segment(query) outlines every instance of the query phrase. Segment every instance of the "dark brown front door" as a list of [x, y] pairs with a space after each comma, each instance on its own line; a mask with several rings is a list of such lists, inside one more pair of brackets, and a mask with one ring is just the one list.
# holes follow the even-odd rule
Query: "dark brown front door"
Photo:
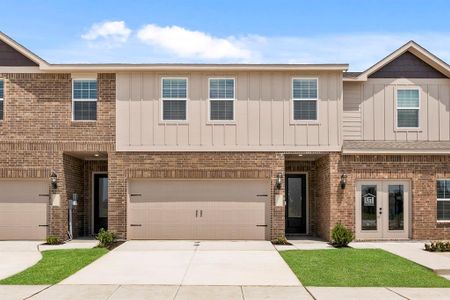
[[101, 228], [107, 229], [108, 223], [108, 178], [107, 174], [94, 174], [94, 233], [98, 233]]
[[286, 216], [286, 234], [306, 234], [306, 226], [307, 222], [306, 207], [307, 200], [306, 195], [306, 174], [286, 174], [286, 208], [285, 212]]

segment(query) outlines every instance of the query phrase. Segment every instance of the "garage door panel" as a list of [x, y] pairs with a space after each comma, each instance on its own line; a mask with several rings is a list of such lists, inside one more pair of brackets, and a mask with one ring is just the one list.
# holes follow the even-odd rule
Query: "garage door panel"
[[224, 202], [250, 202], [254, 201], [260, 197], [267, 195], [267, 182], [263, 180], [144, 180], [138, 179], [130, 181], [130, 193], [136, 195], [141, 195], [131, 197], [133, 202], [181, 202], [203, 202], [207, 201]]
[[155, 203], [151, 202], [143, 203], [142, 198], [145, 199], [144, 195], [140, 197], [137, 203], [133, 200], [130, 201], [129, 222], [129, 236], [135, 239], [147, 239], [150, 237], [154, 239], [181, 239], [184, 237], [187, 239], [195, 239], [194, 226], [191, 221], [194, 213], [192, 204], [180, 202], [167, 202], [169, 203], [159, 202]]
[[158, 180], [134, 179], [129, 182], [130, 196], [128, 214], [128, 239], [265, 239], [268, 235], [266, 224], [268, 219], [269, 194], [270, 186], [268, 180]]
[[44, 180], [24, 180], [0, 180], [0, 240], [41, 240], [45, 239], [47, 231], [47, 219], [48, 195], [48, 183]]
[[198, 235], [207, 239], [264, 239], [266, 228], [262, 226], [266, 224], [264, 212], [266, 204], [264, 200], [260, 198], [259, 202], [209, 202], [204, 205], [202, 211], [202, 216], [198, 221]]
[[46, 236], [47, 227], [42, 226], [40, 227], [32, 225], [28, 226], [23, 225], [23, 226], [18, 225], [10, 226], [6, 226], [0, 225], [1, 240], [44, 240]]

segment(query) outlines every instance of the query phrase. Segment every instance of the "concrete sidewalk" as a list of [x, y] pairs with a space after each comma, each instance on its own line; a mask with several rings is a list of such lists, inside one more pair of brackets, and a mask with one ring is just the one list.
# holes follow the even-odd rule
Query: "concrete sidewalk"
[[320, 300], [325, 299], [342, 300], [353, 299], [376, 300], [389, 300], [400, 299], [423, 300], [435, 299], [446, 300], [450, 299], [450, 288], [388, 288], [360, 287], [356, 288], [344, 287], [308, 287], [306, 288], [314, 298]]
[[88, 249], [96, 247], [99, 243], [99, 241], [94, 239], [85, 238], [83, 239], [77, 239], [71, 240], [59, 245], [47, 245], [43, 244], [39, 245], [39, 251], [53, 250], [74, 249]]
[[41, 254], [38, 250], [38, 245], [43, 242], [31, 241], [0, 241], [0, 279], [6, 278], [22, 271], [30, 267], [38, 262], [42, 258]]
[[376, 242], [354, 242], [350, 244], [351, 247], [356, 248], [379, 248], [405, 258], [432, 270], [438, 274], [450, 280], [450, 257], [437, 252], [429, 252], [424, 250], [424, 241], [412, 241], [384, 242], [378, 241]]
[[130, 300], [150, 299], [161, 300], [183, 300], [190, 299], [221, 300], [225, 299], [230, 300], [261, 300], [259, 299], [273, 300], [277, 299], [292, 300], [313, 299], [306, 289], [300, 286], [291, 286], [287, 287], [279, 286], [272, 287], [268, 286], [189, 286], [167, 285], [69, 285], [60, 284], [49, 287], [45, 286], [0, 286], [0, 299], [5, 300], [34, 299], [32, 300], [76, 300], [80, 299], [87, 300], [121, 300], [125, 299]]
[[131, 300], [144, 299], [167, 300], [203, 299], [212, 300], [226, 299], [231, 300], [258, 300], [262, 299], [269, 300], [333, 299], [333, 300], [362, 299], [384, 300], [399, 299], [424, 300], [433, 299], [445, 300], [450, 298], [450, 289], [436, 288], [370, 288], [312, 287], [291, 286], [287, 287], [277, 286], [191, 286], [165, 285], [66, 285], [61, 284], [53, 286], [0, 286], [0, 299], [5, 300], [31, 299], [36, 300], [42, 299], [55, 300], [73, 300], [77, 299], [90, 300], [120, 300], [124, 299]]

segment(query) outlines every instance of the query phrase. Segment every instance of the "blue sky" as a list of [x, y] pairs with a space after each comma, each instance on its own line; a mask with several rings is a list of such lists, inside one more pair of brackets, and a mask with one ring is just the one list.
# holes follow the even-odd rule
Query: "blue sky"
[[27, 0], [17, 1], [3, 0], [0, 30], [7, 34], [51, 63], [108, 62], [150, 63], [154, 62], [281, 63], [350, 63], [351, 70], [363, 70], [412, 38], [446, 61], [450, 63], [450, 1], [438, 0], [419, 1], [415, 0], [306, 1], [245, 1], [223, 0], [207, 1], [117, 1], [113, 0], [105, 1], [35, 1]]

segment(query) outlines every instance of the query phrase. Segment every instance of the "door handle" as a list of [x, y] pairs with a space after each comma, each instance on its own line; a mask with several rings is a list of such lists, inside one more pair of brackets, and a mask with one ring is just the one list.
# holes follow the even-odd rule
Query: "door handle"
[[202, 217], [203, 212], [204, 211], [200, 210], [200, 217]]
[[382, 212], [382, 207], [380, 207], [379, 209], [379, 213], [381, 216]]
[[198, 216], [198, 210], [196, 210], [196, 219]]

